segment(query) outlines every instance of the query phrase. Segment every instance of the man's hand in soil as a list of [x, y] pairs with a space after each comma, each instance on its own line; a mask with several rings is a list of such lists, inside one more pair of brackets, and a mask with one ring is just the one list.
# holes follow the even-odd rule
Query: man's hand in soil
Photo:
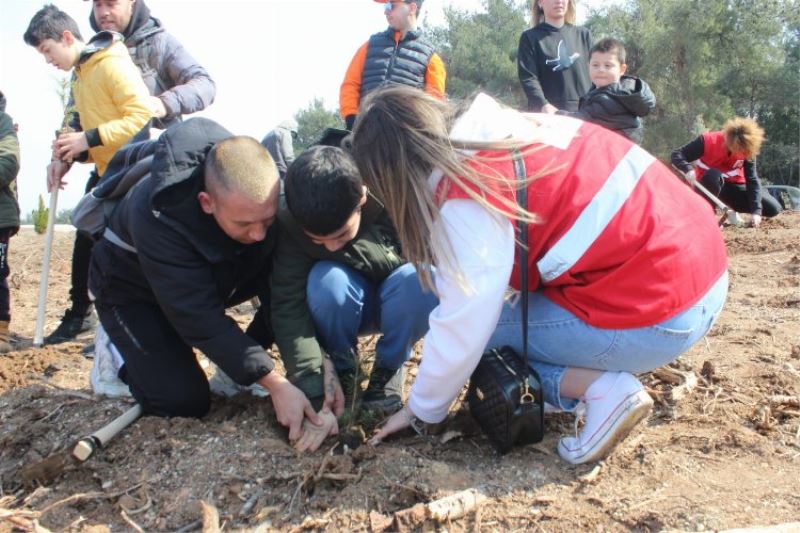
[[332, 361], [327, 357], [323, 357], [323, 378], [325, 399], [323, 404], [325, 409], [331, 410], [337, 418], [344, 413], [345, 405], [345, 401], [344, 394]]
[[70, 133], [61, 133], [55, 143], [57, 156], [60, 160], [70, 161], [89, 149], [88, 141], [84, 132], [72, 132]]
[[757, 228], [760, 226], [762, 220], [762, 216], [758, 214], [752, 214], [751, 217], [750, 223], [750, 227]]
[[294, 445], [295, 450], [301, 453], [308, 451], [316, 451], [325, 439], [329, 436], [338, 435], [338, 427], [337, 418], [326, 406], [317, 414], [322, 423], [318, 425], [313, 423], [307, 419], [303, 421], [303, 428], [302, 436]]
[[311, 404], [304, 394], [284, 377], [273, 371], [260, 379], [258, 383], [269, 390], [275, 408], [278, 421], [281, 425], [289, 428], [289, 441], [294, 442], [302, 436], [303, 421], [307, 418], [315, 425], [322, 426], [322, 420], [315, 412]]
[[51, 161], [47, 168], [47, 191], [50, 192], [56, 187], [62, 189], [67, 183], [61, 179], [66, 174], [70, 167], [69, 163], [57, 159], [52, 161]]

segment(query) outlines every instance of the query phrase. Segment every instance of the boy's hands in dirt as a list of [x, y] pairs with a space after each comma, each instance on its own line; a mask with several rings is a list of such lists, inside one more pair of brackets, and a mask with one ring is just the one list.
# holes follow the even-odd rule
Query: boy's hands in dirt
[[295, 450], [300, 453], [307, 451], [311, 452], [316, 451], [325, 439], [329, 436], [338, 435], [338, 425], [336, 416], [325, 406], [317, 415], [322, 424], [317, 425], [308, 419], [303, 420], [302, 431], [302, 435], [294, 445]]

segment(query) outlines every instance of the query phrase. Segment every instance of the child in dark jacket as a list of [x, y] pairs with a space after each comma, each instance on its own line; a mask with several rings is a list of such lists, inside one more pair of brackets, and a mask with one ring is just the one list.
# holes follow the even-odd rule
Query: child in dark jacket
[[643, 127], [640, 118], [646, 116], [655, 108], [656, 100], [647, 83], [636, 77], [623, 75], [627, 69], [625, 48], [618, 40], [607, 38], [595, 44], [591, 50], [589, 69], [592, 86], [588, 93], [580, 98], [578, 112], [558, 112], [595, 123], [619, 132], [638, 144], [643, 141]]

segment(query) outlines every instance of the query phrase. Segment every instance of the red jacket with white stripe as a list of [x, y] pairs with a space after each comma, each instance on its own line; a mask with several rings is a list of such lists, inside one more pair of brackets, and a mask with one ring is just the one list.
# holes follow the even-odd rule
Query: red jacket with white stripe
[[745, 184], [744, 165], [746, 158], [744, 154], [730, 153], [726, 144], [723, 131], [717, 131], [715, 132], [707, 132], [702, 134], [704, 150], [703, 155], [695, 162], [696, 168], [696, 176], [698, 181], [702, 178], [703, 174], [710, 168], [716, 168], [722, 172], [725, 181], [738, 184]]
[[[679, 181], [669, 169], [641, 148], [621, 136], [609, 135], [599, 126], [583, 122], [565, 148], [536, 144], [524, 157], [528, 175], [540, 175], [528, 188], [528, 210], [540, 217], [541, 223], [529, 225], [529, 291], [541, 289], [546, 296], [593, 326], [612, 330], [651, 326], [677, 315], [698, 301], [727, 269], [726, 249], [715, 220], [704, 201]], [[439, 184], [438, 194], [441, 200], [470, 197], [444, 177]], [[488, 167], [513, 181], [516, 176], [510, 159], [477, 163]], [[519, 288], [519, 259], [518, 250], [510, 285]], [[493, 181], [495, 190], [513, 199], [513, 189]], [[478, 154], [494, 157], [503, 154], [483, 152]], [[593, 141], [601, 136], [604, 142]]]

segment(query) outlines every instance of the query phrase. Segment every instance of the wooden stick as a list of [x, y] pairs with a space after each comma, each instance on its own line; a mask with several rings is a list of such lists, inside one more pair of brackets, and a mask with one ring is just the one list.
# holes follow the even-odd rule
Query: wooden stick
[[83, 438], [78, 442], [73, 450], [73, 456], [82, 462], [87, 460], [94, 452], [97, 448], [106, 445], [108, 441], [140, 417], [143, 411], [141, 405], [137, 404], [114, 420], [91, 435]]
[[50, 194], [49, 212], [42, 264], [42, 272], [40, 284], [36, 323], [35, 328], [33, 344], [38, 347], [43, 346], [44, 336], [44, 325], [49, 272], [55, 221], [57, 215], [56, 211], [59, 187], [55, 186]]

